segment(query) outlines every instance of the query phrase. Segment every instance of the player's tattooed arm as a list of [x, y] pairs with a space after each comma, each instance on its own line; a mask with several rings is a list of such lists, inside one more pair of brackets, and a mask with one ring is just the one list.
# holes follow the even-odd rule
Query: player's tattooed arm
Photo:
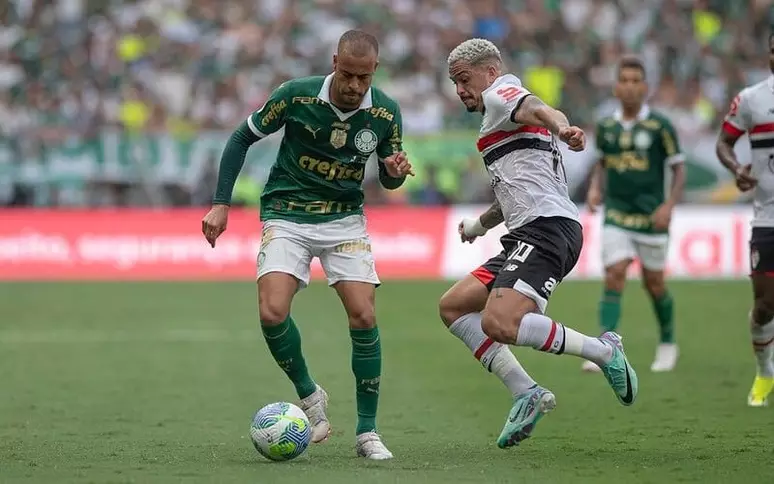
[[472, 243], [478, 237], [485, 235], [490, 229], [495, 227], [504, 221], [504, 217], [499, 203], [496, 201], [482, 214], [476, 218], [466, 218], [461, 221], [458, 227], [458, 231], [461, 237], [462, 242], [468, 242]]
[[513, 110], [511, 114], [511, 120], [516, 123], [546, 128], [554, 134], [558, 135], [560, 130], [570, 126], [568, 119], [562, 112], [547, 105], [535, 95], [530, 94], [522, 99], [519, 103]]
[[536, 96], [529, 94], [518, 101], [517, 106], [511, 111], [510, 119], [515, 123], [546, 128], [555, 136], [568, 145], [569, 149], [573, 151], [583, 151], [585, 147], [585, 133], [581, 128], [571, 125], [564, 113], [547, 105]]
[[488, 230], [495, 227], [504, 221], [504, 216], [501, 209], [499, 202], [495, 201], [479, 218], [481, 225]]

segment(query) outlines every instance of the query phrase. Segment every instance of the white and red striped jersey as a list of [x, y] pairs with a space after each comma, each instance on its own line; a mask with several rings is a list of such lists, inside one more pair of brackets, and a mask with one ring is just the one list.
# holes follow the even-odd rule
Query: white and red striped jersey
[[523, 125], [512, 121], [512, 113], [530, 93], [522, 84], [519, 78], [509, 73], [495, 79], [493, 84], [483, 92], [484, 113], [477, 146], [483, 157], [495, 195], [501, 207], [507, 229], [511, 231], [540, 217], [559, 216], [579, 220], [578, 207], [570, 200], [562, 155], [553, 136], [546, 128]]
[[752, 175], [758, 179], [758, 183], [753, 192], [754, 217], [751, 226], [758, 227], [774, 227], [774, 75], [766, 80], [743, 89], [734, 99], [724, 121], [723, 130], [732, 136], [739, 137], [746, 132], [749, 136], [752, 159]]

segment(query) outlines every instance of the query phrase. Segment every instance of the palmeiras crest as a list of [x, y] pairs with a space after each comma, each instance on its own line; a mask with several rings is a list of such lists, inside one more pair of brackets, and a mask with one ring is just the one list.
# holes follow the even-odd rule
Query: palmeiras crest
[[348, 136], [347, 132], [341, 129], [334, 128], [331, 132], [330, 141], [331, 144], [334, 148], [339, 149], [346, 145], [347, 141], [347, 136]]

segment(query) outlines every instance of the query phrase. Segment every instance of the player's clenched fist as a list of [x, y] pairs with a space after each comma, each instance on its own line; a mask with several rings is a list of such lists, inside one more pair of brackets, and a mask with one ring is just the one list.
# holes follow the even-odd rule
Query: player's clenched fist
[[211, 209], [205, 216], [202, 221], [202, 232], [209, 244], [214, 248], [217, 238], [226, 230], [228, 219], [229, 205], [214, 205]]
[[458, 232], [463, 243], [467, 242], [472, 244], [477, 237], [485, 235], [488, 230], [481, 223], [480, 218], [470, 219], [472, 218], [465, 218], [458, 224]]
[[560, 129], [558, 134], [561, 141], [567, 144], [571, 151], [582, 151], [585, 147], [585, 133], [581, 128], [574, 126], [570, 126], [565, 128]]
[[407, 175], [415, 176], [405, 152], [400, 152], [389, 156], [383, 160], [387, 173], [390, 177], [397, 178], [401, 178]]
[[757, 185], [757, 180], [752, 174], [752, 164], [741, 166], [736, 170], [735, 177], [736, 184], [738, 189], [743, 192], [749, 191]]

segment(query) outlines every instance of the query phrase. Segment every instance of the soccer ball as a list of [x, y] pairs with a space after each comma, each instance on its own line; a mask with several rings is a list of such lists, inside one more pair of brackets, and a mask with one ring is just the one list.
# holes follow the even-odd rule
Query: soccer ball
[[299, 456], [305, 451], [311, 440], [312, 435], [310, 423], [304, 412], [296, 405], [285, 402], [278, 402], [267, 405], [258, 410], [253, 419], [250, 429], [250, 435], [254, 446], [259, 453], [268, 459], [275, 461], [284, 461], [291, 460]]

